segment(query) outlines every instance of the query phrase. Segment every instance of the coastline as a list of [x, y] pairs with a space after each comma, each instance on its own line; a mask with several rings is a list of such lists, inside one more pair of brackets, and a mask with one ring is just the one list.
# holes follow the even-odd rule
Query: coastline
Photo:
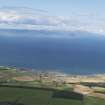
[[[59, 69], [52, 69], [48, 68], [50, 69], [46, 68], [48, 69], [43, 68], [45, 69], [39, 68], [30, 67], [24, 66], [18, 66], [8, 65], [10, 66], [6, 65], [0, 65], [0, 69], [1, 67], [15, 69], [23, 71], [31, 71], [29, 72], [33, 71], [37, 72], [35, 71], [44, 72], [52, 72], [62, 74], [68, 75], [72, 76], [70, 75], [75, 76], [94, 76], [103, 75], [101, 76], [105, 75], [105, 72], [96, 72], [98, 71], [94, 72], [94, 69], [92, 72], [92, 70], [88, 72], [85, 72], [87, 69], [84, 69], [84, 72], [80, 71], [79, 70], [81, 69], [78, 70], [79, 72], [75, 72], [71, 69], [67, 69], [63, 68]], [[82, 72], [82, 73], [81, 74], [81, 72]]]
[[89, 83], [104, 83], [105, 81], [105, 74], [100, 74], [102, 73], [96, 74], [98, 73], [94, 74], [96, 73], [92, 74], [81, 74], [83, 75], [79, 74], [71, 74], [63, 72], [62, 72], [55, 70], [45, 70], [47, 71], [43, 70], [38, 70], [40, 69], [36, 70], [38, 69], [23, 68], [14, 67], [4, 66], [0, 66], [0, 69], [5, 68], [3, 69], [8, 69], [13, 70], [14, 68], [14, 70], [22, 72], [39, 73], [39, 75], [43, 75], [43, 78], [47, 73], [47, 76], [53, 76], [51, 77], [55, 79], [56, 77], [56, 81], [57, 80], [61, 79], [60, 80], [65, 82], [68, 83], [86, 83], [84, 82]]

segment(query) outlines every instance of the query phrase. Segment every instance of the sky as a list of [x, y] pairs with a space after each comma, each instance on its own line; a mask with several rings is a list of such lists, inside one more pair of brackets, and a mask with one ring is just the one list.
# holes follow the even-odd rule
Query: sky
[[105, 0], [0, 0], [0, 28], [7, 28], [14, 27], [19, 28], [34, 29], [57, 30], [72, 31], [76, 30], [92, 32], [96, 33], [105, 34]]

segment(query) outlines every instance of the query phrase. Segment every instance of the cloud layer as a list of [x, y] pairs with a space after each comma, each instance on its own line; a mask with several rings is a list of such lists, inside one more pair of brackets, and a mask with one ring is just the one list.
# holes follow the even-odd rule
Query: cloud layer
[[20, 8], [12, 7], [14, 8], [9, 8], [3, 9], [5, 8], [0, 8], [0, 28], [18, 28], [29, 29], [42, 30], [40, 29], [47, 30], [56, 30], [73, 31], [78, 31], [76, 30], [82, 31], [86, 31], [96, 33], [105, 34], [105, 18], [100, 16], [99, 18], [98, 15], [94, 15], [90, 14], [81, 16], [72, 16], [68, 17], [58, 16], [51, 16], [47, 14], [50, 14], [45, 11], [41, 10], [34, 10], [30, 8], [23, 8], [25, 7]]

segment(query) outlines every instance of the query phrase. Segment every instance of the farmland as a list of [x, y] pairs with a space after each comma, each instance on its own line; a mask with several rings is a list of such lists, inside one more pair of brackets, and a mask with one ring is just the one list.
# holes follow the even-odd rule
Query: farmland
[[[90, 88], [90, 84], [90, 83], [72, 84], [63, 83], [62, 81], [58, 81], [56, 80], [60, 80], [54, 76], [56, 75], [52, 75], [47, 73], [36, 74], [35, 72], [29, 71], [19, 70], [14, 68], [0, 67], [0, 105], [105, 105], [105, 97], [104, 93], [105, 91], [104, 84], [100, 83], [103, 88], [99, 87], [96, 87], [101, 85], [99, 83], [96, 83], [94, 88], [94, 84], [91, 83], [92, 88]], [[84, 94], [84, 93], [88, 93], [89, 94]], [[99, 93], [100, 97], [98, 95]], [[86, 86], [88, 86], [89, 84], [89, 87]], [[93, 93], [90, 93], [91, 92]]]
[[[61, 91], [54, 91], [50, 90], [38, 89], [37, 88], [33, 89], [27, 88], [11, 87], [7, 87], [3, 86], [5, 87], [0, 87], [0, 102], [11, 102], [15, 104], [12, 105], [17, 105], [16, 103], [21, 103], [23, 105], [105, 105], [105, 100], [97, 98], [91, 97], [84, 97], [84, 98], [80, 95], [75, 93], [69, 92], [68, 91], [69, 97], [68, 95], [63, 97], [62, 95], [65, 95], [61, 93], [63, 92]], [[59, 94], [57, 96], [53, 95], [55, 94]]]

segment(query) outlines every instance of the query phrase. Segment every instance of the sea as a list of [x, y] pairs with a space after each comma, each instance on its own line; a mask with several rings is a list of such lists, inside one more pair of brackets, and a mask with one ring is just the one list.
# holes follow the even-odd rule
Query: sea
[[97, 74], [97, 73], [101, 74], [105, 73], [105, 39], [104, 35], [100, 35], [91, 33], [83, 32], [61, 32], [43, 31], [28, 30], [30, 31], [24, 30], [11, 30], [7, 29], [9, 30], [0, 30], [0, 65], [2, 66], [6, 66], [24, 68], [47, 71], [58, 71], [67, 73], [72, 74]]

